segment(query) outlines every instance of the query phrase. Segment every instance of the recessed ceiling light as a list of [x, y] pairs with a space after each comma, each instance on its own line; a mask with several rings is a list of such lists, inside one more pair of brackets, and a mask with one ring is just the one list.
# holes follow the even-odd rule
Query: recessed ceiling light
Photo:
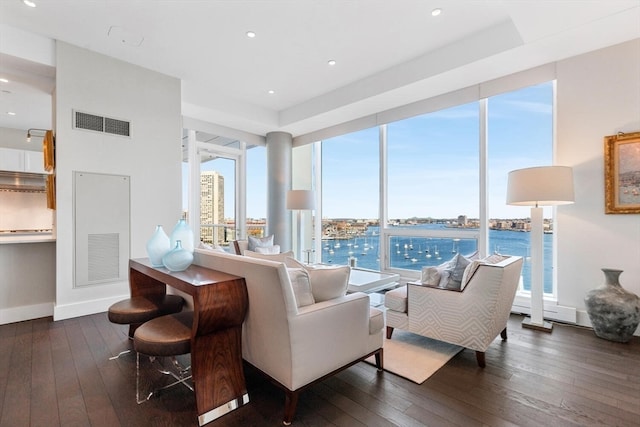
[[247, 37], [250, 38], [254, 38], [256, 37], [256, 33], [253, 31], [247, 31], [246, 34]]
[[9, 111], [6, 113], [11, 116], [15, 116], [16, 114], [15, 112]]
[[438, 8], [434, 9], [433, 9], [431, 13], [433, 17], [438, 16], [442, 13], [442, 9]]
[[336, 61], [334, 60], [329, 60], [328, 63], [328, 65], [332, 66], [336, 65]]
[[0, 82], [3, 83], [7, 83], [10, 81], [5, 78], [0, 78]]
[[273, 90], [268, 90], [268, 94], [275, 94], [275, 91]]
[[27, 6], [34, 8], [36, 7], [36, 3], [32, 1], [28, 0], [22, 0], [23, 3]]

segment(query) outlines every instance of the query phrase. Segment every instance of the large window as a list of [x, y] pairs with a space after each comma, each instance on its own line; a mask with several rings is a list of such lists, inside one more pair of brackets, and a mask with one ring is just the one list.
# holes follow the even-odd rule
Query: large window
[[[456, 253], [467, 254], [485, 251], [524, 256], [523, 282], [525, 291], [529, 289], [529, 209], [506, 206], [506, 180], [509, 171], [524, 167], [552, 164], [553, 134], [553, 83], [549, 82], [491, 97], [485, 100], [457, 106], [322, 141], [322, 164], [323, 262], [346, 264], [350, 262], [360, 267], [398, 271], [406, 275], [416, 274], [422, 267], [440, 264]], [[552, 293], [552, 212], [545, 210], [547, 233], [545, 237], [545, 292]], [[385, 209], [388, 223], [378, 224], [384, 214], [378, 214], [381, 194], [387, 199]], [[482, 123], [487, 123], [487, 137], [481, 134]], [[380, 158], [380, 144], [386, 148], [386, 157]], [[385, 171], [382, 190], [379, 186], [381, 171]], [[489, 218], [488, 224], [480, 221], [481, 217]], [[486, 192], [486, 201], [480, 196]], [[487, 184], [481, 189], [480, 182]]]
[[380, 269], [377, 243], [373, 244], [378, 226], [379, 208], [379, 128], [372, 128], [322, 141], [322, 252], [320, 257], [315, 257], [325, 263], [348, 264], [350, 258], [357, 259], [358, 266], [374, 269]]
[[[508, 172], [515, 169], [538, 166], [551, 165], [553, 158], [553, 83], [549, 82], [488, 98], [488, 137], [489, 227], [489, 247], [490, 251], [522, 256], [524, 257], [522, 277], [524, 290], [529, 290], [531, 278], [530, 263], [530, 233], [526, 232], [529, 228], [530, 209], [526, 207], [507, 206], [505, 202], [507, 178]], [[544, 273], [545, 293], [554, 293], [552, 276], [553, 256], [553, 232], [552, 208], [544, 207], [544, 214], [546, 232], [544, 236]]]
[[262, 146], [248, 148], [246, 155], [247, 161], [247, 186], [246, 197], [247, 203], [246, 210], [247, 214], [246, 235], [258, 237], [264, 237], [266, 224], [267, 194], [267, 171], [266, 148]]

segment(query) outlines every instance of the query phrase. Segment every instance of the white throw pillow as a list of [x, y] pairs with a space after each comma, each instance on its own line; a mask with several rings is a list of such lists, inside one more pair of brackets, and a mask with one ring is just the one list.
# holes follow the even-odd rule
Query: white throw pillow
[[273, 246], [274, 238], [274, 234], [266, 237], [261, 238], [257, 238], [252, 236], [248, 236], [248, 250], [255, 251], [257, 247], [268, 247]]
[[487, 264], [484, 260], [473, 260], [465, 269], [461, 283], [460, 290], [462, 291], [472, 279], [478, 269], [480, 265]]
[[292, 251], [287, 252], [283, 253], [271, 254], [264, 254], [248, 250], [245, 250], [243, 255], [249, 257], [263, 259], [278, 262], [284, 263], [285, 259], [289, 257], [293, 257], [294, 255]]
[[301, 307], [314, 304], [315, 302], [311, 286], [308, 272], [302, 268], [288, 268], [287, 271], [288, 271], [294, 294], [296, 301], [297, 307]]
[[340, 297], [346, 295], [351, 268], [349, 266], [327, 267], [305, 266], [305, 269], [309, 275], [313, 295], [316, 303]]
[[437, 267], [422, 267], [421, 282], [423, 285], [430, 286], [438, 286], [440, 282], [441, 276], [441, 269]]
[[274, 246], [264, 247], [258, 246], [255, 248], [255, 252], [262, 254], [267, 254], [272, 255], [281, 253], [280, 252], [280, 246], [278, 245], [272, 245]]

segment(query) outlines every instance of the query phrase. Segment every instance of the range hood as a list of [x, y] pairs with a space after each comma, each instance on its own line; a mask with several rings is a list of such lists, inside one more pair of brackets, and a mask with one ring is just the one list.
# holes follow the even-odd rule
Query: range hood
[[46, 174], [41, 174], [21, 172], [0, 171], [0, 190], [27, 191], [36, 191], [40, 192], [45, 191], [46, 185]]

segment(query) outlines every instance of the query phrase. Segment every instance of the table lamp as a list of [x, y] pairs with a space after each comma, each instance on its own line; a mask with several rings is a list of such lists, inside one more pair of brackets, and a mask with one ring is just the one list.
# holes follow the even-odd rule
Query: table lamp
[[297, 210], [297, 239], [296, 258], [302, 262], [302, 210], [313, 210], [315, 206], [315, 196], [313, 191], [309, 190], [291, 190], [287, 192], [286, 208], [290, 210]]
[[507, 188], [507, 204], [519, 206], [531, 206], [531, 230], [530, 234], [531, 248], [531, 316], [523, 320], [522, 327], [551, 332], [553, 324], [544, 321], [543, 312], [544, 308], [543, 285], [544, 277], [543, 262], [543, 210], [541, 206], [550, 206], [574, 203], [574, 190], [572, 168], [563, 166], [545, 166], [520, 169], [509, 172]]

